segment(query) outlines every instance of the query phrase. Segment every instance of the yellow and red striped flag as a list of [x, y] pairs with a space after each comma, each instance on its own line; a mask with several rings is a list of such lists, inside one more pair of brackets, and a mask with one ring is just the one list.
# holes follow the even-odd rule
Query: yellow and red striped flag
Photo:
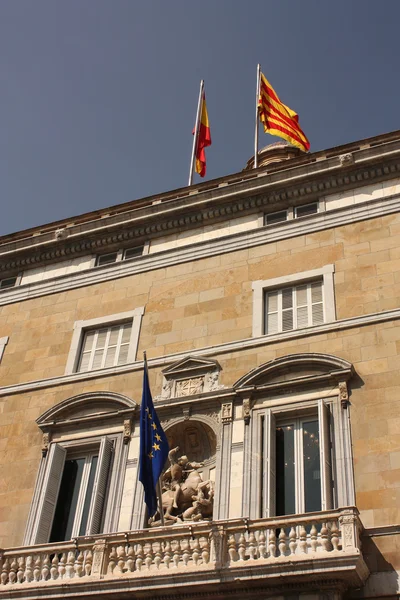
[[310, 143], [299, 125], [297, 113], [292, 110], [281, 102], [275, 91], [262, 73], [260, 73], [258, 107], [259, 117], [264, 127], [264, 132], [283, 138], [293, 145], [306, 152], [310, 147]]
[[[197, 142], [195, 152], [196, 163], [195, 170], [202, 178], [206, 175], [206, 161], [205, 148], [211, 145], [211, 140], [210, 127], [204, 91], [202, 93], [202, 99], [201, 114], [198, 125], [198, 129]], [[194, 129], [193, 134], [197, 133]]]

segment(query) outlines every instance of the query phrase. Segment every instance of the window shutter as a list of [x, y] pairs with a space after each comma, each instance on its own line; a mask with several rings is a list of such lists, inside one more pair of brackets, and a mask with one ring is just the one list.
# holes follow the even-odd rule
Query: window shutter
[[320, 454], [321, 476], [321, 506], [322, 510], [329, 510], [333, 508], [332, 495], [332, 475], [331, 452], [330, 423], [330, 411], [328, 406], [323, 400], [319, 400], [318, 409], [320, 436]]
[[49, 539], [62, 476], [66, 453], [66, 449], [58, 444], [51, 444], [48, 457], [48, 461], [41, 494], [38, 505], [36, 522], [33, 533], [33, 544], [47, 543]]
[[113, 443], [109, 438], [103, 437], [100, 446], [99, 458], [95, 478], [93, 490], [93, 495], [88, 522], [86, 535], [93, 535], [99, 533], [106, 492], [109, 473], [113, 449]]
[[265, 416], [264, 441], [265, 457], [263, 484], [264, 491], [263, 495], [264, 501], [263, 517], [270, 517], [275, 516], [276, 510], [276, 477], [275, 473], [276, 465], [276, 425], [274, 415], [270, 409], [267, 409]]

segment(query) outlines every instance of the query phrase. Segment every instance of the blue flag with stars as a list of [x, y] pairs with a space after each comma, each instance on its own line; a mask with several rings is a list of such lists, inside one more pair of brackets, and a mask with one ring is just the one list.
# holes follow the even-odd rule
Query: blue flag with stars
[[156, 489], [157, 483], [162, 471], [169, 452], [169, 445], [165, 434], [162, 428], [153, 404], [149, 383], [146, 356], [144, 362], [144, 368], [143, 389], [140, 416], [140, 448], [139, 471], [139, 480], [143, 483], [145, 500], [148, 510], [148, 517], [153, 516], [157, 510], [157, 494]]

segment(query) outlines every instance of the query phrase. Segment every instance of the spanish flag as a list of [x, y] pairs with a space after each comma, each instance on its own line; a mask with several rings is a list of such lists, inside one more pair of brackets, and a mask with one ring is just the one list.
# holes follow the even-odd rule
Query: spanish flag
[[310, 143], [300, 127], [298, 121], [298, 114], [292, 110], [281, 102], [275, 91], [262, 73], [260, 74], [258, 105], [258, 110], [260, 119], [264, 126], [264, 132], [283, 138], [293, 145], [304, 151], [308, 151], [310, 147]]
[[[203, 178], [206, 174], [206, 163], [205, 148], [211, 145], [211, 140], [210, 127], [204, 91], [202, 92], [201, 107], [201, 115], [198, 124], [197, 140], [195, 152], [196, 165], [195, 168], [196, 172]], [[196, 134], [196, 131], [192, 132]]]

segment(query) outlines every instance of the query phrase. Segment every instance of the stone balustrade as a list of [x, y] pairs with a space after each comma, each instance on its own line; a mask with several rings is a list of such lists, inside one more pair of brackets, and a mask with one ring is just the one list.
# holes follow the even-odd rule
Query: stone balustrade
[[77, 538], [73, 541], [4, 550], [0, 550], [0, 590], [21, 586], [56, 585], [68, 580], [72, 583], [105, 579], [145, 577], [149, 575], [183, 574], [221, 569], [228, 575], [230, 571], [254, 565], [265, 566], [271, 571], [278, 563], [281, 575], [286, 562], [292, 571], [294, 563], [314, 563], [330, 559], [351, 555], [360, 556], [359, 532], [361, 527], [356, 508], [337, 510], [287, 517], [253, 520], [241, 519], [213, 522], [202, 522], [98, 536]]

